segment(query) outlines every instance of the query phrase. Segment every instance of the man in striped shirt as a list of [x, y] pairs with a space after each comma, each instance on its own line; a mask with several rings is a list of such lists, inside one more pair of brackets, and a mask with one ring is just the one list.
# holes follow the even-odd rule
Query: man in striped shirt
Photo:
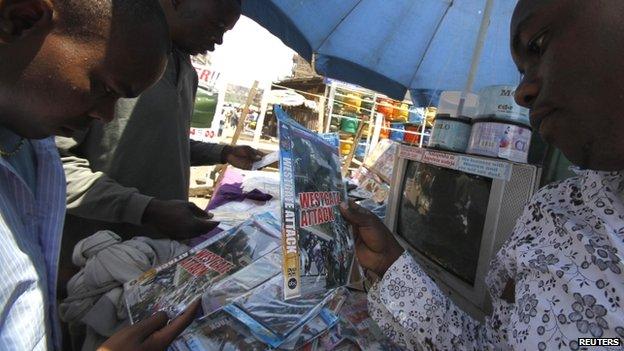
[[[60, 349], [60, 335], [56, 309], [56, 284], [62, 225], [65, 213], [65, 179], [58, 153], [51, 135], [69, 135], [88, 126], [94, 120], [111, 121], [117, 98], [135, 96], [155, 82], [163, 72], [170, 44], [161, 38], [169, 37], [166, 22], [159, 3], [153, 0], [0, 0], [0, 350], [35, 350]], [[192, 319], [194, 313], [190, 311], [166, 326], [167, 317], [159, 315], [117, 333], [102, 346], [109, 350], [134, 350], [163, 349]]]

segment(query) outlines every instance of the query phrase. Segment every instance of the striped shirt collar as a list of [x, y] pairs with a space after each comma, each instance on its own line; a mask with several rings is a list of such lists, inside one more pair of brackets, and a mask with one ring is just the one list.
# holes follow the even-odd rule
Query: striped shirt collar
[[[66, 189], [65, 178], [58, 152], [52, 138], [38, 140], [30, 140], [36, 155], [37, 170], [36, 183], [36, 194], [32, 193], [7, 161], [0, 157], [0, 261], [11, 262], [10, 268], [0, 266], [0, 303], [2, 316], [9, 316], [3, 323], [0, 340], [0, 349], [34, 349], [46, 345], [60, 349], [60, 330], [56, 308], [56, 283], [63, 222], [64, 222]], [[23, 296], [12, 296], [19, 291]], [[36, 331], [45, 331], [43, 336]]]

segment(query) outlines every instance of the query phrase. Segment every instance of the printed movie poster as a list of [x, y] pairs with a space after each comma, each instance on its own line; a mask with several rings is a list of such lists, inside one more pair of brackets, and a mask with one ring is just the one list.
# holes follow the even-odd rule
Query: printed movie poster
[[353, 260], [353, 241], [347, 226], [339, 211], [339, 204], [346, 199], [346, 188], [341, 175], [341, 165], [338, 147], [290, 119], [282, 109], [275, 108], [279, 123], [282, 217], [284, 299], [290, 299], [300, 296], [303, 284], [321, 284], [327, 289], [347, 284]]
[[279, 250], [279, 222], [268, 213], [253, 217], [239, 226], [223, 232], [163, 265], [146, 272], [140, 277], [124, 285], [126, 303], [131, 322], [135, 323], [148, 317], [158, 311], [165, 311], [172, 318], [180, 313], [197, 298], [208, 291], [218, 282], [223, 283], [227, 279], [238, 279], [239, 272], [249, 276], [249, 268], [253, 269], [256, 262], [264, 267], [268, 264], [263, 258], [270, 257], [270, 253]]

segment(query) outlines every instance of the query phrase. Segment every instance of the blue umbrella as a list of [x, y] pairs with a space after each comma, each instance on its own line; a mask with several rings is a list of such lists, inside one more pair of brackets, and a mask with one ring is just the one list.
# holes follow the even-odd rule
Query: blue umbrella
[[243, 0], [243, 14], [256, 21], [313, 64], [316, 71], [325, 76], [357, 84], [395, 98], [404, 98], [407, 89], [423, 90], [476, 90], [489, 85], [518, 83], [519, 75], [509, 54], [509, 23], [517, 0], [291, 0]]

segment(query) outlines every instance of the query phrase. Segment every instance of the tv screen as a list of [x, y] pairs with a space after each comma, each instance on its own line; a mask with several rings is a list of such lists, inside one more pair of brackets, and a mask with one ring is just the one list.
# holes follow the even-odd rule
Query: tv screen
[[453, 170], [410, 160], [408, 164], [401, 192], [401, 203], [399, 207], [398, 234], [417, 251], [450, 273], [474, 286], [480, 251], [480, 247], [489, 199], [492, 179], [476, 176]]

